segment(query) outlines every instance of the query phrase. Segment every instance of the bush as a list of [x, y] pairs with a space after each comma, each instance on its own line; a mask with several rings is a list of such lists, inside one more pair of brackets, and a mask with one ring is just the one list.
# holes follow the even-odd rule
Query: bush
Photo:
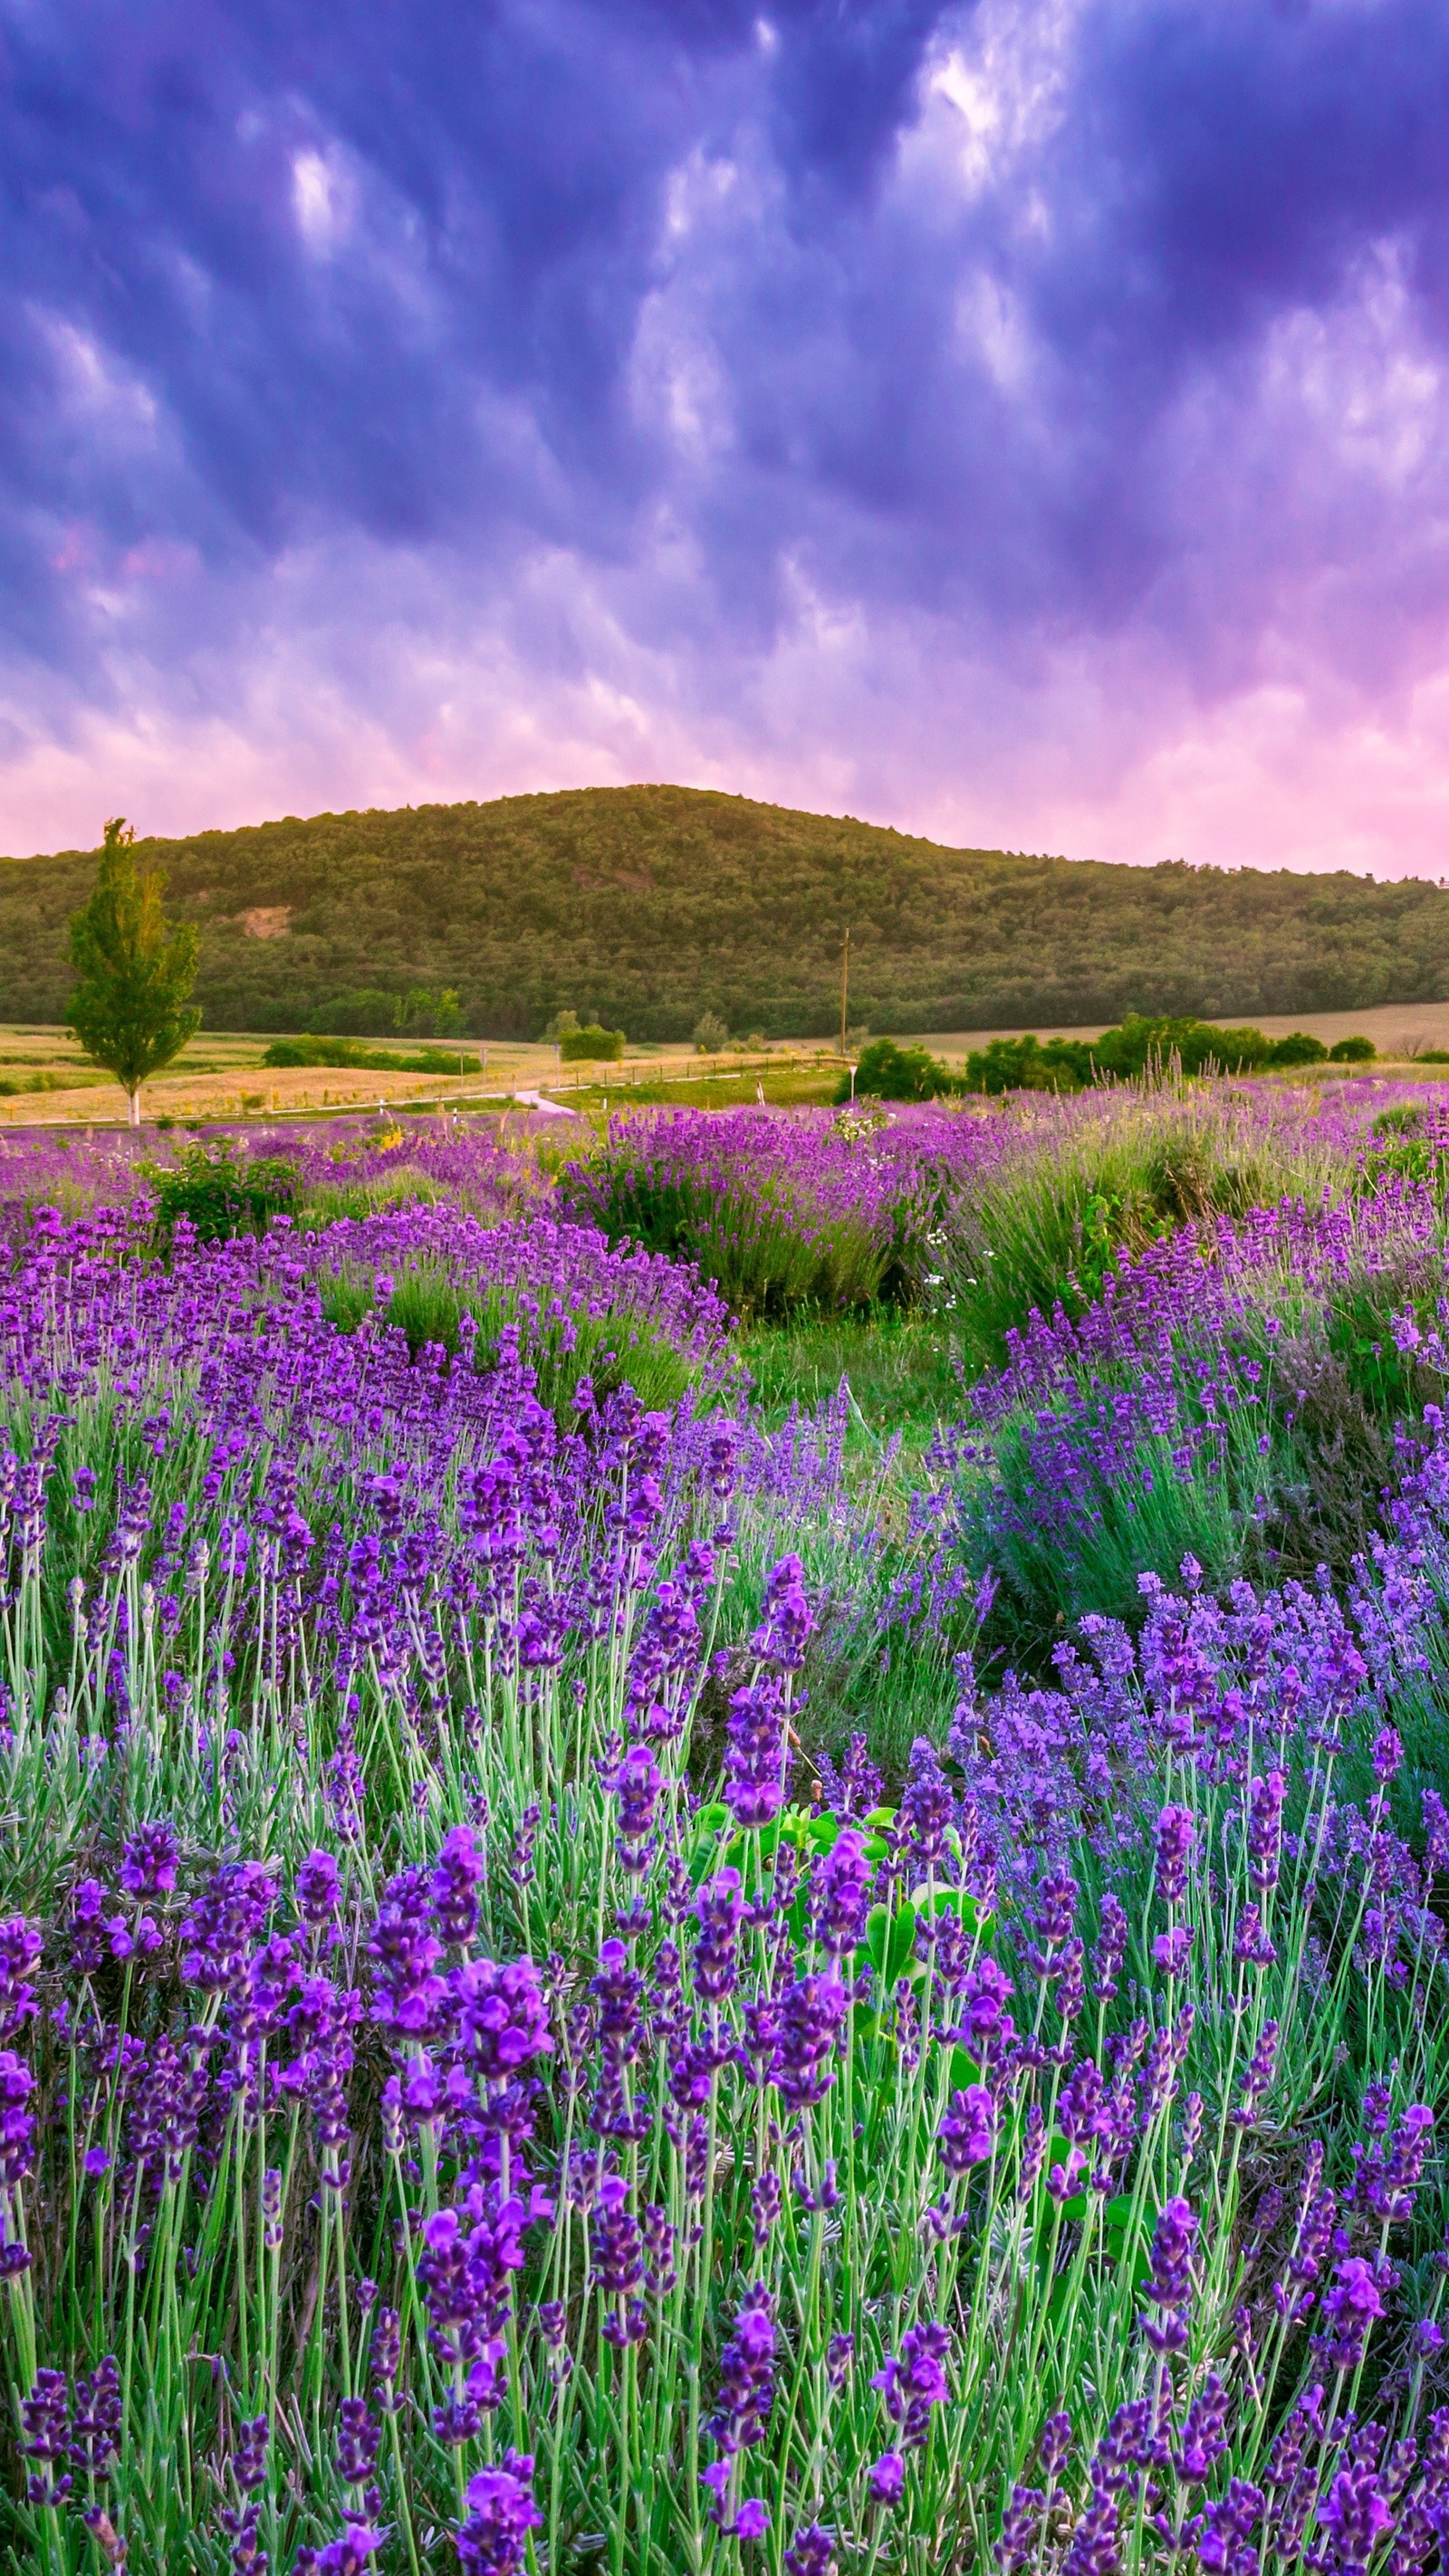
[[996, 1040], [967, 1058], [965, 1089], [996, 1095], [1015, 1089], [1072, 1092], [1104, 1077], [1120, 1080], [1139, 1078], [1176, 1061], [1184, 1074], [1195, 1075], [1210, 1069], [1231, 1073], [1253, 1072], [1271, 1061], [1317, 1060], [1275, 1056], [1272, 1043], [1255, 1027], [1218, 1028], [1195, 1018], [1149, 1017], [1133, 1013], [1095, 1040], [1050, 1039], [1043, 1044], [1035, 1035]]
[[626, 1037], [622, 1030], [610, 1030], [594, 1024], [561, 1031], [558, 1042], [562, 1061], [618, 1061], [622, 1056]]
[[141, 1166], [155, 1193], [155, 1228], [158, 1244], [169, 1248], [178, 1220], [185, 1218], [202, 1242], [228, 1240], [240, 1233], [263, 1234], [274, 1217], [294, 1212], [297, 1166], [281, 1158], [257, 1158], [239, 1162], [231, 1143], [223, 1141], [211, 1152], [200, 1144], [184, 1149], [171, 1167]]
[[1322, 1041], [1306, 1032], [1296, 1031], [1272, 1042], [1268, 1058], [1270, 1066], [1284, 1068], [1324, 1062], [1328, 1059], [1329, 1050]]
[[1377, 1052], [1374, 1042], [1363, 1034], [1351, 1034], [1337, 1041], [1328, 1051], [1328, 1061], [1338, 1064], [1368, 1063], [1375, 1061]]
[[345, 993], [315, 1007], [310, 1015], [318, 1033], [339, 1036], [387, 1035], [396, 1027], [396, 996], [376, 988], [365, 988]]
[[1033, 1308], [1049, 1318], [1058, 1305], [1073, 1318], [1094, 1302], [1123, 1249], [1134, 1255], [1186, 1224], [1273, 1204], [1289, 1189], [1320, 1187], [1325, 1163], [1286, 1150], [1271, 1128], [1216, 1101], [1145, 1100], [1130, 1092], [1063, 1127], [1037, 1151], [1006, 1163], [976, 1200], [960, 1200], [949, 1221], [950, 1240], [941, 1261], [969, 1360], [996, 1365], [1005, 1354], [1007, 1334], [1024, 1326]]
[[[889, 1038], [876, 1039], [863, 1050], [856, 1069], [854, 1095], [898, 1101], [926, 1101], [956, 1089], [956, 1083], [948, 1068], [921, 1046], [902, 1048]], [[851, 1089], [848, 1075], [837, 1090], [837, 1101], [849, 1100]]]
[[263, 1058], [264, 1065], [273, 1069], [312, 1067], [417, 1073], [457, 1077], [462, 1069], [458, 1053], [435, 1048], [404, 1052], [394, 1049], [371, 1047], [354, 1040], [307, 1035], [277, 1039], [268, 1046]]
[[692, 1035], [692, 1041], [696, 1048], [707, 1053], [716, 1053], [729, 1042], [728, 1025], [720, 1015], [707, 1009], [696, 1022]]
[[781, 1117], [769, 1110], [741, 1108], [721, 1113], [684, 1109], [665, 1117], [615, 1120], [604, 1150], [561, 1174], [561, 1196], [572, 1214], [600, 1227], [612, 1244], [633, 1242], [648, 1251], [695, 1263], [738, 1317], [779, 1321], [804, 1307], [836, 1312], [869, 1306], [882, 1292], [892, 1268], [896, 1227], [895, 1202], [906, 1186], [877, 1167], [862, 1139]]

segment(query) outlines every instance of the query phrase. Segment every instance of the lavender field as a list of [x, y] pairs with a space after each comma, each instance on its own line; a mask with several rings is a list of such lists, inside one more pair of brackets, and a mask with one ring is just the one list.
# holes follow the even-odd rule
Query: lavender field
[[15, 2569], [485, 2576], [806, 2576], [1433, 2571], [1449, 2547], [1446, 1904], [1449, 1900], [1449, 1122], [1432, 1087], [1367, 1079], [1289, 1088], [1218, 1083], [886, 1113], [642, 1112], [608, 1129], [259, 1131], [240, 1145], [0, 1142], [0, 2274], [0, 2554]]

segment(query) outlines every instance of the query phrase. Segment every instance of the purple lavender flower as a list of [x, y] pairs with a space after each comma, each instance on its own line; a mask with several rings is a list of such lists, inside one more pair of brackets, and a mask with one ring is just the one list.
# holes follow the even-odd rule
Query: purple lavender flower
[[177, 1837], [171, 1824], [164, 1820], [154, 1820], [139, 1827], [127, 1839], [119, 1872], [120, 1886], [139, 1901], [171, 1893], [175, 1887], [179, 1855]]
[[809, 1974], [793, 1982], [780, 2000], [775, 2018], [775, 2045], [769, 2073], [784, 2102], [794, 2111], [821, 2101], [835, 2079], [834, 2057], [851, 2001], [847, 1990], [834, 1975]]
[[366, 2486], [375, 2472], [381, 2441], [381, 2429], [373, 2417], [365, 2398], [343, 2399], [339, 2408], [338, 2445], [338, 2474], [344, 2486]]
[[1386, 2312], [1373, 2265], [1362, 2258], [1352, 2257], [1336, 2265], [1333, 2284], [1322, 2298], [1322, 2313], [1328, 2328], [1325, 2355], [1329, 2369], [1346, 2372], [1358, 2369], [1374, 2324]]
[[898, 1830], [903, 1830], [913, 1862], [923, 1870], [935, 1870], [946, 1850], [945, 1834], [954, 1814], [954, 1798], [933, 1744], [927, 1737], [918, 1737], [911, 1746], [907, 1779], [902, 1793], [898, 1815]]
[[1279, 2023], [1270, 2019], [1265, 2024], [1244, 2076], [1242, 2101], [1231, 2116], [1235, 2126], [1250, 2128], [1256, 2120], [1260, 2102], [1272, 2084], [1276, 2065]]
[[541, 2526], [543, 2518], [532, 2496], [533, 2457], [509, 2450], [502, 2465], [481, 2470], [468, 2484], [465, 2496], [468, 2511], [454, 2538], [463, 2576], [517, 2576], [526, 2563], [527, 2534]]
[[296, 1878], [296, 1901], [301, 1918], [314, 1930], [319, 1930], [331, 1923], [337, 1912], [340, 1900], [339, 1872], [335, 1858], [324, 1850], [313, 1850], [299, 1866]]
[[271, 2435], [270, 2418], [265, 2412], [253, 2419], [243, 2420], [238, 2427], [231, 2462], [232, 2474], [238, 2491], [244, 2496], [252, 2495], [265, 2484]]
[[904, 2488], [905, 2474], [905, 2462], [901, 2452], [888, 2450], [873, 2465], [869, 2473], [868, 2484], [872, 2500], [884, 2509], [893, 2508], [900, 2500]]
[[1288, 1785], [1282, 1769], [1275, 1769], [1264, 1776], [1251, 1778], [1248, 1785], [1247, 1800], [1246, 1844], [1251, 1882], [1260, 1895], [1268, 1893], [1276, 1883], [1280, 1862], [1281, 1820]]
[[1383, 2534], [1390, 2528], [1393, 2518], [1391, 2506], [1383, 2494], [1374, 2467], [1364, 2465], [1342, 2469], [1334, 2478], [1328, 2494], [1318, 2502], [1318, 2521], [1333, 2539], [1339, 2564], [1345, 2571], [1366, 2569]]
[[838, 2576], [834, 2533], [816, 2522], [801, 2528], [785, 2551], [783, 2562], [784, 2576]]
[[799, 1670], [815, 1622], [804, 1586], [803, 1569], [799, 1556], [788, 1555], [778, 1561], [769, 1574], [760, 1625], [750, 1643], [753, 1653], [783, 1674]]
[[995, 2107], [989, 2090], [978, 2084], [953, 2093], [938, 2128], [938, 2149], [947, 2172], [953, 2176], [962, 2175], [991, 2156], [995, 2145]]
[[1168, 1906], [1181, 1902], [1185, 1895], [1187, 1864], [1196, 1835], [1196, 1822], [1191, 1812], [1180, 1805], [1167, 1804], [1159, 1812], [1154, 1829], [1157, 1869], [1156, 1880], [1157, 1892]]
[[1004, 2576], [1013, 2576], [1035, 2557], [1042, 2514], [1046, 2499], [1043, 2491], [1017, 2484], [1012, 2489], [1004, 2513], [1001, 2533], [993, 2548], [993, 2562]]
[[700, 1886], [693, 1903], [700, 1929], [691, 1959], [695, 1991], [711, 2002], [722, 2000], [733, 1992], [738, 1976], [738, 1942], [744, 1915], [739, 1872], [725, 1867]]
[[1197, 2543], [1200, 2564], [1213, 2576], [1257, 2576], [1259, 2559], [1251, 2540], [1265, 2509], [1264, 2490], [1234, 2476], [1224, 2496], [1205, 2507]]
[[862, 1819], [873, 1813], [881, 1804], [884, 1784], [879, 1770], [870, 1757], [865, 1734], [855, 1733], [850, 1737], [845, 1758], [841, 1766], [839, 1783], [842, 1811], [849, 1819]]
[[1072, 2441], [1072, 2425], [1070, 2415], [1064, 2411], [1051, 2414], [1045, 2419], [1040, 2437], [1039, 2452], [1042, 2467], [1049, 2479], [1054, 2481], [1070, 2453]]
[[817, 1861], [812, 1878], [814, 1937], [831, 1958], [840, 1959], [853, 1953], [864, 1937], [871, 1871], [862, 1834], [848, 1826], [839, 1834], [832, 1848]]
[[374, 2559], [381, 2544], [381, 2538], [374, 2530], [348, 2521], [342, 2537], [318, 2550], [305, 2546], [298, 2550], [293, 2565], [293, 2576], [368, 2576], [369, 2563]]
[[36, 2010], [36, 1990], [31, 1977], [44, 1945], [41, 1932], [19, 1915], [0, 1922], [0, 2047], [16, 2039]]
[[1175, 2354], [1185, 2350], [1189, 2334], [1185, 2312], [1192, 2298], [1192, 2260], [1198, 2222], [1186, 2198], [1169, 2199], [1159, 2214], [1150, 2257], [1150, 2274], [1146, 2289], [1147, 2298], [1161, 2313], [1160, 2321], [1143, 2318], [1145, 2338], [1160, 2355]]
[[459, 2009], [460, 2046], [473, 2065], [490, 2084], [508, 2082], [536, 2058], [552, 2053], [555, 2043], [548, 2026], [547, 2004], [536, 1964], [526, 1956], [503, 1965], [487, 1959], [469, 1962], [455, 1974], [454, 1991]]
[[446, 1835], [430, 1880], [430, 1896], [434, 1924], [444, 1947], [468, 1948], [477, 1933], [479, 1917], [479, 1888], [487, 1867], [471, 1827], [457, 1826]]
[[429, 1888], [425, 1872], [412, 1868], [393, 1878], [386, 1887], [368, 1947], [376, 1976], [375, 2013], [380, 2024], [402, 2038], [425, 2038], [435, 2026], [448, 1989], [436, 1971], [444, 1946], [430, 1927]]
[[731, 1700], [725, 1748], [723, 1793], [738, 1826], [747, 1830], [767, 1824], [778, 1814], [784, 1802], [787, 1759], [786, 1710], [779, 1680], [769, 1672], [735, 1692]]
[[882, 2370], [873, 2376], [871, 2385], [881, 2390], [888, 2416], [898, 2428], [902, 2450], [923, 2445], [930, 2430], [930, 2409], [946, 2400], [949, 2390], [944, 2363], [950, 2348], [949, 2331], [937, 2322], [925, 2322], [905, 2332], [898, 2356], [888, 2358]]
[[34, 2157], [35, 2120], [29, 2106], [34, 2080], [29, 2067], [11, 2049], [0, 2049], [0, 2182], [12, 2187], [31, 2173]]
[[664, 1775], [646, 1745], [633, 1745], [608, 1775], [605, 1784], [619, 1800], [618, 1832], [620, 1865], [631, 1874], [647, 1869], [653, 1850], [653, 1829], [659, 1799], [665, 1787]]
[[120, 2368], [115, 2356], [105, 2355], [92, 2373], [77, 2378], [70, 2427], [70, 2454], [73, 2465], [92, 2482], [106, 2479], [119, 2452], [123, 2425]]
[[718, 2396], [704, 2428], [715, 2442], [731, 2454], [762, 2440], [773, 2403], [776, 2337], [771, 2294], [763, 2283], [757, 2283], [745, 2294], [721, 2358]]
[[68, 2471], [58, 2476], [56, 2472], [70, 2456], [70, 2397], [65, 2372], [42, 2367], [38, 2372], [31, 2392], [20, 2404], [22, 2455], [35, 2465], [26, 2472], [26, 2496], [31, 2505], [50, 2508], [68, 2493], [72, 2482]]

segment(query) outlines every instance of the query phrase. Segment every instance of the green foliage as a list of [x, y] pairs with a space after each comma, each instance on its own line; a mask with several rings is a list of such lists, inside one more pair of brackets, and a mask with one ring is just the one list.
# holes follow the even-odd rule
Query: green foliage
[[[788, 811], [717, 793], [662, 786], [594, 790], [402, 811], [323, 815], [145, 847], [147, 861], [166, 864], [178, 916], [201, 932], [197, 991], [211, 1026], [380, 1036], [395, 1032], [397, 997], [456, 988], [465, 1025], [476, 1034], [535, 1036], [570, 995], [589, 995], [600, 1019], [650, 1041], [688, 1039], [703, 994], [733, 1030], [828, 1037], [838, 1029], [840, 942], [851, 925], [852, 1011], [876, 1032], [1115, 1023], [1132, 1010], [1222, 1017], [1333, 1010], [1438, 997], [1449, 979], [1449, 897], [1426, 881], [1099, 864], [991, 851], [953, 850], [849, 820]], [[0, 1014], [21, 1020], [56, 1020], [66, 999], [66, 919], [95, 883], [91, 854], [0, 862]], [[246, 917], [257, 907], [289, 908], [283, 936], [254, 938]]]
[[742, 1321], [779, 1321], [807, 1310], [830, 1313], [866, 1308], [881, 1294], [893, 1248], [868, 1221], [851, 1213], [822, 1211], [794, 1191], [787, 1179], [744, 1172], [735, 1187], [721, 1187], [714, 1176], [658, 1168], [625, 1143], [607, 1149], [589, 1163], [578, 1211], [606, 1233], [611, 1243], [634, 1242], [646, 1250], [694, 1262]]
[[[957, 1086], [947, 1067], [922, 1046], [900, 1047], [892, 1039], [879, 1037], [863, 1049], [856, 1068], [854, 1090], [855, 1097], [873, 1097], [896, 1101], [926, 1101], [954, 1090]], [[836, 1091], [838, 1103], [851, 1098], [850, 1077], [845, 1076]]]
[[398, 1033], [444, 1036], [459, 1032], [464, 1024], [457, 989], [414, 986], [400, 995], [369, 986], [321, 1002], [311, 1016], [317, 1032], [331, 1036], [368, 1036]]
[[967, 1490], [962, 1503], [962, 1540], [968, 1562], [1000, 1579], [988, 1631], [991, 1647], [1009, 1662], [1032, 1670], [1087, 1610], [1137, 1625], [1143, 1611], [1139, 1576], [1148, 1571], [1172, 1585], [1186, 1555], [1198, 1559], [1210, 1590], [1219, 1590], [1244, 1572], [1261, 1513], [1254, 1510], [1269, 1472], [1258, 1450], [1257, 1416], [1249, 1422], [1230, 1417], [1213, 1470], [1181, 1459], [1169, 1438], [1143, 1438], [1136, 1444], [1131, 1467], [1089, 1477], [1092, 1507], [1072, 1516], [1042, 1510], [1033, 1420], [1011, 1421], [997, 1439], [994, 1479]]
[[903, 1459], [917, 1463], [941, 1422], [959, 1413], [962, 1389], [948, 1320], [921, 1310], [879, 1304], [855, 1314], [824, 1316], [802, 1313], [784, 1330], [767, 1325], [745, 1330], [735, 1344], [754, 1381], [754, 1403], [771, 1427], [778, 1427], [794, 1407], [812, 1414], [847, 1384], [852, 1447], [864, 1458], [876, 1459], [888, 1443], [899, 1440]]
[[1328, 1061], [1337, 1064], [1369, 1063], [1375, 1061], [1377, 1052], [1374, 1041], [1362, 1034], [1351, 1034], [1335, 1042], [1328, 1050]]
[[1220, 1103], [1124, 1092], [1120, 1107], [1061, 1135], [1053, 1146], [1003, 1168], [977, 1202], [960, 1207], [943, 1261], [955, 1321], [971, 1365], [996, 1366], [1005, 1357], [1006, 1333], [1024, 1326], [1033, 1307], [1049, 1317], [1057, 1305], [1077, 1316], [1094, 1300], [1120, 1251], [1137, 1252], [1186, 1223], [1272, 1204], [1286, 1190], [1344, 1178], [1327, 1153], [1320, 1173], [1276, 1144], [1272, 1129], [1246, 1123]]
[[729, 1042], [729, 1030], [727, 1024], [716, 1012], [707, 1009], [701, 1014], [692, 1032], [692, 1040], [695, 1046], [703, 1052], [716, 1053]]
[[27, 1075], [0, 1078], [0, 1096], [15, 1096], [52, 1092], [68, 1086], [68, 1078], [46, 1068]]
[[[522, 1356], [537, 1372], [538, 1400], [553, 1409], [562, 1429], [573, 1429], [572, 1398], [581, 1378], [588, 1376], [602, 1397], [630, 1383], [646, 1407], [673, 1407], [696, 1381], [687, 1357], [639, 1319], [617, 1311], [543, 1320], [521, 1306], [516, 1292], [495, 1286], [463, 1289], [442, 1265], [420, 1263], [397, 1278], [385, 1309], [385, 1322], [404, 1331], [413, 1358], [428, 1347], [441, 1348], [456, 1362], [464, 1340], [462, 1325], [465, 1314], [475, 1322], [474, 1365], [484, 1375], [496, 1365], [504, 1329], [520, 1330]], [[347, 1271], [325, 1275], [318, 1283], [323, 1312], [340, 1331], [355, 1332], [374, 1303], [373, 1274]]]
[[596, 1023], [562, 1032], [558, 1042], [562, 1061], [616, 1061], [622, 1058], [625, 1037], [622, 1029], [606, 1029]]
[[188, 925], [168, 932], [162, 909], [163, 876], [159, 870], [139, 868], [133, 851], [134, 836], [122, 817], [107, 821], [97, 878], [89, 900], [70, 920], [70, 956], [79, 980], [70, 998], [66, 1020], [91, 1058], [113, 1074], [127, 1092], [133, 1124], [138, 1123], [141, 1085], [176, 1057], [200, 1024], [200, 1011], [188, 1004], [198, 956], [198, 932]]
[[228, 1240], [241, 1232], [263, 1233], [273, 1217], [294, 1212], [296, 1165], [283, 1158], [239, 1159], [229, 1141], [223, 1140], [210, 1152], [203, 1144], [184, 1148], [171, 1166], [143, 1165], [142, 1169], [155, 1194], [156, 1234], [161, 1245], [169, 1245], [178, 1220], [185, 1219], [202, 1241]]
[[459, 1052], [433, 1048], [404, 1053], [394, 1049], [370, 1047], [356, 1040], [308, 1035], [274, 1040], [264, 1052], [263, 1062], [268, 1068], [330, 1067], [430, 1074], [457, 1078], [461, 1073], [478, 1070], [471, 1057], [464, 1063]]
[[[1176, 1064], [1187, 1076], [1209, 1071], [1243, 1073], [1323, 1062], [1330, 1052], [1321, 1040], [1299, 1030], [1275, 1041], [1255, 1027], [1222, 1028], [1192, 1017], [1177, 1018], [1129, 1013], [1120, 1024], [1092, 1040], [1050, 1039], [1043, 1044], [1035, 1035], [995, 1040], [968, 1055], [963, 1087], [995, 1096], [1016, 1089], [1070, 1092], [1102, 1079], [1133, 1079]], [[1369, 1061], [1376, 1052], [1368, 1039], [1345, 1039], [1334, 1053], [1334, 1061]]]

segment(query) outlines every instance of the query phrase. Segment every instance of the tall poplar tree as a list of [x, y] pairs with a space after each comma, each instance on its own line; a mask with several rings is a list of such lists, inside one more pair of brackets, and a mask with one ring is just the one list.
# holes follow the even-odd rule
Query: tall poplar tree
[[197, 963], [198, 931], [189, 925], [168, 929], [162, 909], [162, 872], [139, 868], [133, 851], [134, 833], [123, 817], [106, 821], [97, 882], [88, 903], [70, 920], [70, 954], [79, 980], [71, 998], [66, 1021], [92, 1059], [114, 1075], [127, 1093], [131, 1126], [140, 1126], [142, 1084], [174, 1059], [200, 1025], [200, 1011], [188, 1003]]

